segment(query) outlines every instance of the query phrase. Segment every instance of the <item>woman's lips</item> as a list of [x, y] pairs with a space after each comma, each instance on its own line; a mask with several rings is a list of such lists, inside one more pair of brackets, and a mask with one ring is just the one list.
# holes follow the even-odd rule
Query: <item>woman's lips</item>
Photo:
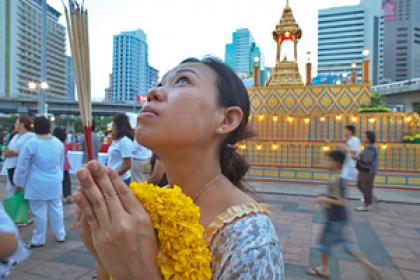
[[144, 109], [140, 111], [140, 117], [155, 117], [159, 115], [153, 110], [153, 109], [149, 107], [145, 107]]
[[157, 115], [156, 113], [152, 112], [140, 112], [140, 117], [156, 117]]

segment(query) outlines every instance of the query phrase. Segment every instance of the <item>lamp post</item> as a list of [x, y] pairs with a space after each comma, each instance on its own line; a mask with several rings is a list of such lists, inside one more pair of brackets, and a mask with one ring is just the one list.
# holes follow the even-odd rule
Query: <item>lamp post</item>
[[368, 48], [365, 48], [362, 53], [364, 58], [363, 63], [362, 70], [362, 74], [363, 78], [362, 79], [363, 83], [369, 83], [370, 80], [369, 75], [369, 69], [370, 65], [369, 58], [369, 53], [370, 53]]
[[357, 75], [356, 70], [357, 65], [356, 62], [353, 62], [351, 65], [352, 72], [351, 73], [351, 82], [352, 84], [356, 84]]
[[343, 84], [347, 84], [347, 80], [348, 74], [346, 70], [345, 69], [342, 75], [343, 77]]
[[255, 56], [254, 59], [254, 87], [259, 87], [259, 64], [260, 58], [257, 56]]
[[46, 108], [46, 104], [45, 100], [42, 99], [42, 92], [45, 92], [48, 88], [49, 87], [48, 83], [44, 81], [39, 83], [38, 83], [34, 81], [29, 81], [27, 86], [28, 86], [29, 91], [34, 92], [36, 92], [37, 96], [38, 104], [38, 114], [47, 116], [47, 113], [45, 109]]
[[310, 60], [311, 58], [311, 53], [309, 50], [307, 53], [307, 58], [308, 60], [306, 64], [306, 85], [312, 85], [312, 81], [311, 83], [312, 77], [312, 65]]

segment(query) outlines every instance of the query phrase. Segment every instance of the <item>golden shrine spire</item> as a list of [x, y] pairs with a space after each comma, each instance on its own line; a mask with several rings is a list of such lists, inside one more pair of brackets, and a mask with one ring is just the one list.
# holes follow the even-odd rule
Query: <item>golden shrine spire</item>
[[[283, 11], [283, 14], [273, 33], [273, 37], [276, 42], [277, 46], [276, 61], [276, 65], [268, 82], [267, 81], [267, 86], [271, 85], [298, 84], [303, 84], [301, 78], [298, 68], [297, 59], [298, 61], [297, 52], [297, 45], [298, 41], [302, 36], [302, 31], [296, 21], [294, 17], [288, 0], [286, 0], [286, 5]], [[288, 61], [286, 57], [281, 61], [281, 57], [282, 43], [287, 40], [292, 41], [294, 46], [294, 61]]]

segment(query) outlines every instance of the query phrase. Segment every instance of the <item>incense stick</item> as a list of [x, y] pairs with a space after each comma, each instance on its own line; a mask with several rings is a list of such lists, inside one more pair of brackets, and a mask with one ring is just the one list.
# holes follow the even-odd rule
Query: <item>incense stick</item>
[[69, 8], [67, 8], [63, 0], [62, 0], [67, 24], [68, 35], [73, 62], [76, 84], [78, 100], [80, 110], [80, 114], [84, 130], [89, 161], [93, 158], [92, 152], [91, 139], [92, 109], [91, 111], [91, 88], [90, 65], [89, 45], [88, 22], [88, 15], [87, 11], [84, 7], [84, 0], [80, 6], [75, 0], [69, 0]]

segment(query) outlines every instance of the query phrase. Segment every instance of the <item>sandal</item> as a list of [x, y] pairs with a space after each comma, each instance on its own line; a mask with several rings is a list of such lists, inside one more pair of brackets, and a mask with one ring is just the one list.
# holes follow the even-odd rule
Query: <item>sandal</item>
[[320, 271], [318, 267], [309, 267], [306, 271], [307, 274], [313, 276], [319, 277], [325, 279], [329, 279], [330, 277], [330, 275], [329, 274], [325, 274]]

